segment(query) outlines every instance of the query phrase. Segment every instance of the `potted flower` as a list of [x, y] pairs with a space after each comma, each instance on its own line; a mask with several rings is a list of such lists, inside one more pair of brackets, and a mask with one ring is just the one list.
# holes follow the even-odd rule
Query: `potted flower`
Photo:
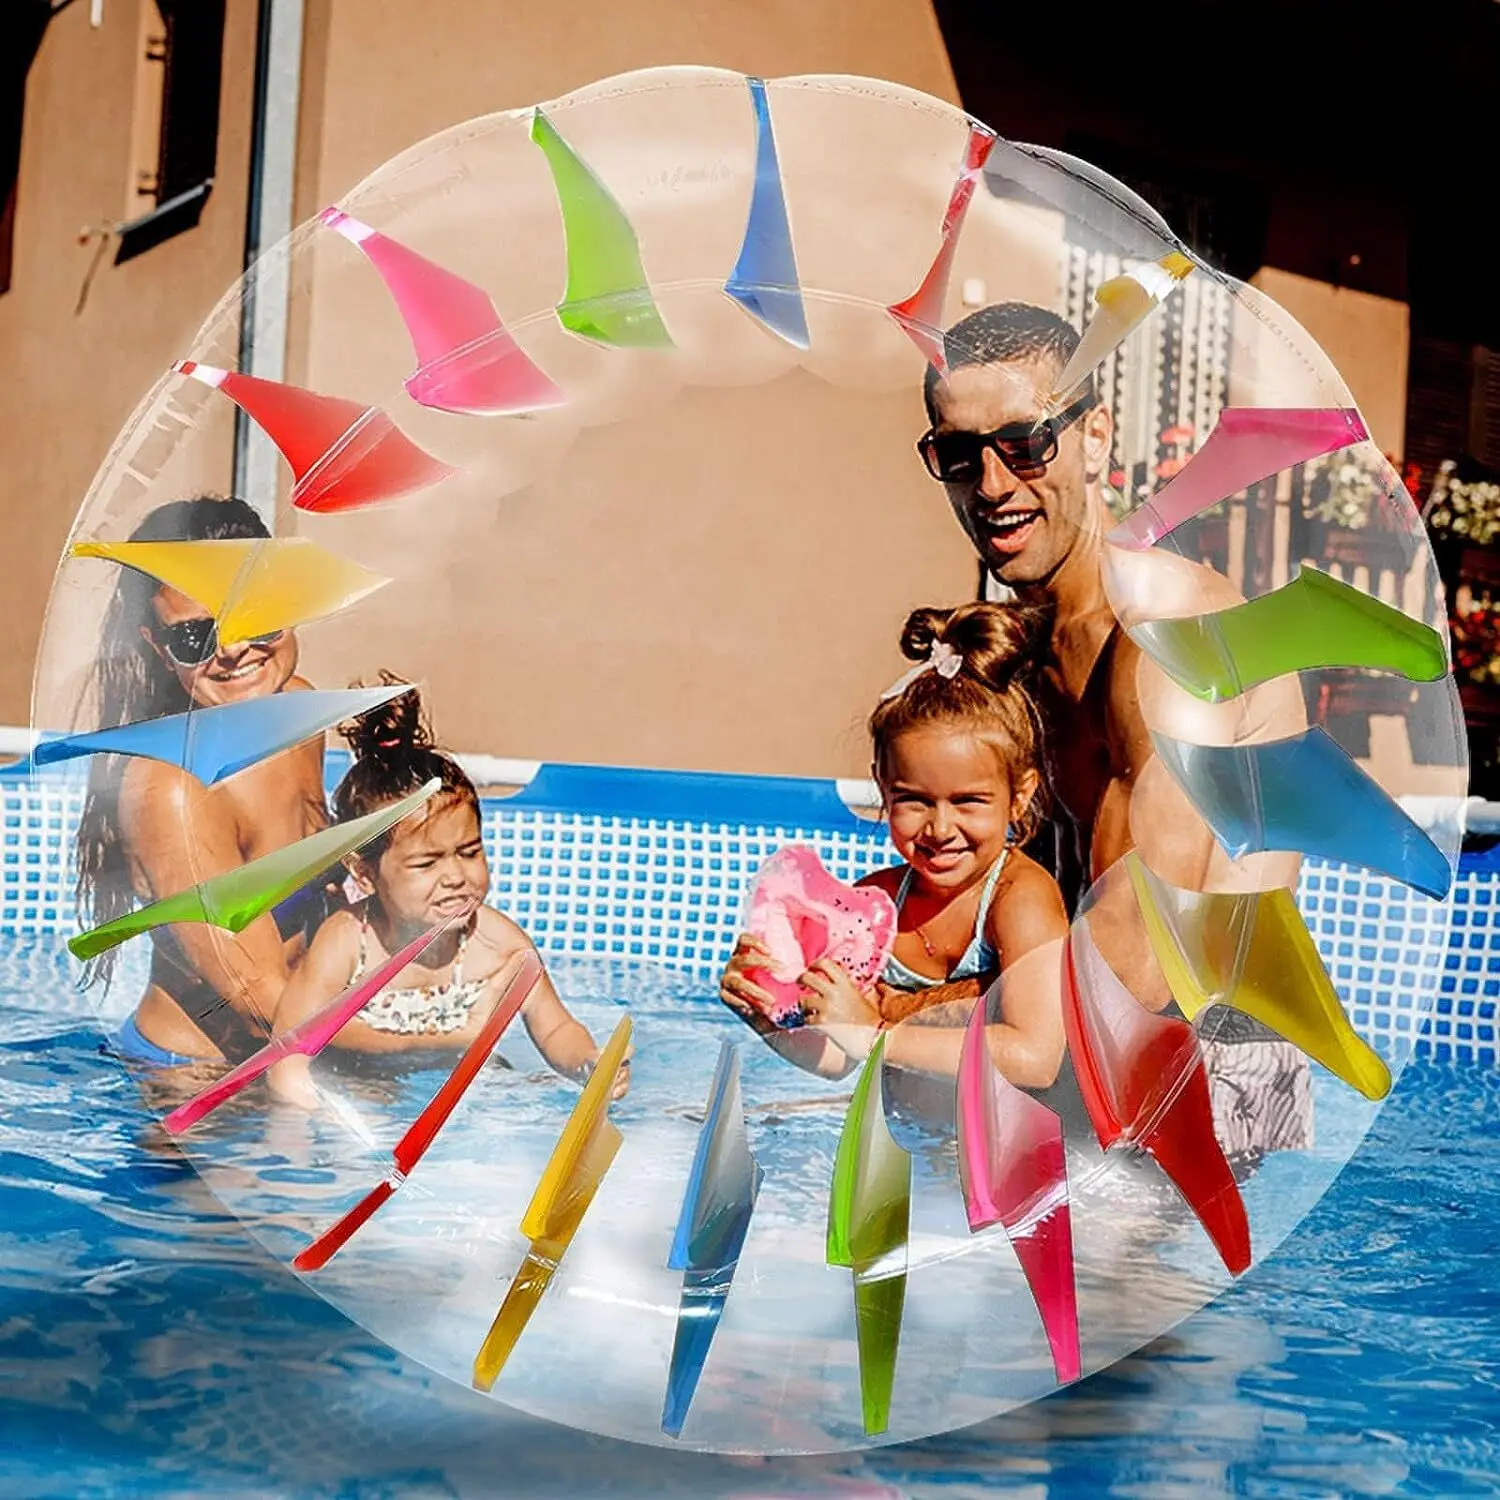
[[1305, 463], [1294, 491], [1293, 524], [1292, 544], [1298, 558], [1324, 567], [1334, 562], [1348, 569], [1363, 566], [1375, 573], [1390, 571], [1403, 575], [1414, 561], [1420, 540], [1397, 501], [1400, 486], [1391, 461], [1372, 448], [1362, 445], [1335, 452]]
[[[1471, 460], [1459, 461], [1448, 459], [1440, 465], [1423, 512], [1425, 522], [1442, 560], [1451, 566], [1456, 565], [1466, 548], [1487, 548], [1500, 543], [1500, 474]], [[1456, 567], [1452, 574], [1445, 568], [1451, 587], [1456, 578]]]

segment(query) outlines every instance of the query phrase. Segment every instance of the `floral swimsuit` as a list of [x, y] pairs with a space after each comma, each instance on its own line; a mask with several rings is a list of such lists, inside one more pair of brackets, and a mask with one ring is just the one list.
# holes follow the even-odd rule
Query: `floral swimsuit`
[[[375, 1030], [405, 1036], [439, 1036], [461, 1031], [468, 1023], [473, 1009], [486, 987], [487, 979], [464, 980], [462, 976], [463, 957], [470, 935], [464, 933], [454, 958], [451, 978], [445, 983], [405, 988], [387, 988], [376, 995], [360, 1013], [360, 1019]], [[366, 950], [367, 924], [362, 922], [358, 961], [351, 983], [357, 980], [369, 967]]]

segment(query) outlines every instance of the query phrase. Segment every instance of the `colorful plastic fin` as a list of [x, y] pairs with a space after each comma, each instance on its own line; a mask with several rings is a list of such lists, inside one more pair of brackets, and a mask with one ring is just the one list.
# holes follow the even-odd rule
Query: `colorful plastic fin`
[[674, 1239], [667, 1265], [685, 1273], [661, 1424], [663, 1432], [675, 1438], [681, 1433], [730, 1290], [762, 1179], [762, 1170], [749, 1148], [739, 1076], [739, 1051], [726, 1040], [721, 1049]]
[[1251, 1252], [1248, 1220], [1238, 1187], [1216, 1137], [1208, 1081], [1196, 1034], [1187, 1021], [1150, 1012], [1129, 993], [1099, 952], [1083, 918], [1075, 921], [1065, 953], [1063, 1006], [1069, 1051], [1092, 1124], [1104, 1150], [1124, 1141], [1151, 1155], [1196, 1215], [1231, 1274], [1238, 1275], [1250, 1266]]
[[559, 320], [570, 331], [605, 344], [633, 347], [668, 348], [673, 346], [647, 283], [635, 231], [614, 197], [561, 136], [539, 108], [533, 114], [531, 139], [547, 155], [563, 219], [569, 276], [564, 298], [556, 309]]
[[1231, 746], [1199, 746], [1152, 733], [1158, 755], [1232, 858], [1267, 850], [1293, 851], [1369, 869], [1403, 882], [1438, 900], [1446, 897], [1452, 881], [1452, 867], [1430, 837], [1322, 729], [1315, 727], [1288, 739]]
[[1146, 317], [1195, 269], [1192, 260], [1178, 252], [1170, 252], [1154, 262], [1146, 262], [1103, 283], [1095, 293], [1096, 310], [1084, 330], [1081, 341], [1059, 376], [1056, 386], [1044, 404], [1043, 418], [1054, 416], [1067, 407], [1078, 389]]
[[1290, 891], [1280, 888], [1254, 893], [1192, 893], [1169, 886], [1133, 856], [1127, 866], [1151, 944], [1178, 1006], [1191, 1021], [1210, 1005], [1225, 1004], [1260, 1021], [1368, 1098], [1383, 1099], [1392, 1085], [1386, 1063], [1354, 1032]]
[[522, 1007], [542, 975], [541, 963], [535, 952], [527, 948], [514, 961], [514, 966], [495, 1006], [450, 1073], [392, 1151], [393, 1170], [322, 1235], [307, 1246], [293, 1260], [294, 1269], [304, 1273], [322, 1268], [400, 1187], [416, 1167]]
[[320, 214], [320, 221], [360, 248], [384, 280], [411, 337], [418, 367], [403, 384], [413, 400], [429, 408], [467, 415], [510, 415], [558, 407], [566, 403], [566, 394], [523, 352], [505, 328], [490, 297], [482, 289], [333, 207]]
[[303, 742], [411, 689], [404, 685], [347, 690], [290, 691], [234, 703], [213, 706], [83, 734], [40, 742], [33, 753], [33, 764], [40, 766], [100, 753], [148, 758], [180, 767], [208, 786], [219, 782], [256, 763]]
[[808, 349], [810, 340], [802, 299], [764, 81], [748, 78], [757, 129], [756, 175], [745, 233], [738, 259], [724, 287], [725, 292], [779, 337], [799, 349]]
[[[905, 1254], [909, 1230], [911, 1187], [911, 1159], [890, 1134], [884, 1111], [882, 1076], [885, 1037], [879, 1036], [865, 1063], [851, 1101], [837, 1149], [830, 1202], [826, 1254], [827, 1264], [853, 1269], [863, 1424], [868, 1436], [888, 1429], [906, 1286]], [[899, 1256], [899, 1269], [891, 1264]]]
[[307, 538], [281, 538], [147, 542], [79, 542], [70, 548], [73, 556], [102, 558], [142, 571], [202, 604], [217, 620], [219, 641], [226, 645], [297, 626], [337, 613], [371, 594], [391, 581], [325, 550]]
[[1067, 1173], [1062, 1122], [1054, 1112], [1005, 1079], [990, 1056], [986, 1031], [987, 1001], [982, 996], [973, 1008], [959, 1061], [957, 1134], [959, 1170], [971, 1232], [1003, 1222], [1041, 1316], [1059, 1383], [1078, 1380], [1081, 1366]]
[[162, 926], [184, 922], [201, 922], [237, 933], [295, 891], [423, 805], [442, 783], [435, 777], [410, 796], [370, 814], [338, 824], [189, 888], [126, 914], [69, 940], [68, 948], [80, 960], [88, 960], [140, 934]]
[[436, 925], [412, 941], [311, 1016], [279, 1036], [163, 1118], [163, 1125], [170, 1134], [186, 1132], [219, 1106], [242, 1091], [278, 1061], [296, 1055], [314, 1058], [357, 1013], [445, 930], [464, 915]]
[[942, 328], [943, 308], [960, 230], [984, 165], [995, 142], [996, 134], [977, 122], [970, 121], [963, 164], [952, 189], [942, 224], [940, 246], [929, 270], [914, 293], [887, 310], [940, 375], [947, 375]]
[[497, 1378], [571, 1242], [621, 1144], [622, 1136], [607, 1116], [611, 1095], [629, 1046], [632, 1024], [628, 1016], [622, 1018], [602, 1053], [559, 1138], [519, 1228], [532, 1243], [474, 1360], [473, 1383], [476, 1389], [489, 1391]]
[[1212, 433], [1178, 473], [1149, 500], [1141, 504], [1108, 535], [1110, 543], [1134, 550], [1144, 550], [1211, 506], [1257, 482], [1297, 464], [1366, 440], [1368, 432], [1356, 409], [1229, 407], [1222, 410]]
[[435, 484], [457, 472], [413, 443], [381, 409], [273, 381], [211, 367], [191, 360], [176, 364], [175, 370], [224, 393], [266, 432], [293, 470], [292, 505], [308, 512], [340, 512], [388, 501]]
[[1255, 599], [1212, 614], [1138, 623], [1128, 633], [1182, 688], [1209, 702], [1221, 702], [1274, 678], [1305, 670], [1333, 667], [1374, 669], [1418, 681], [1438, 680], [1448, 672], [1443, 640], [1433, 629], [1360, 590], [1305, 565], [1287, 584]]

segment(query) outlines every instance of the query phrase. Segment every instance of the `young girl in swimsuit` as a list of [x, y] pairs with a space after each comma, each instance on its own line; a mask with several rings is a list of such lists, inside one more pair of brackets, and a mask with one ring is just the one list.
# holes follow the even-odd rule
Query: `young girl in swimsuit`
[[818, 961], [800, 977], [807, 1030], [779, 1030], [766, 1017], [771, 998], [745, 972], [768, 964], [771, 955], [752, 937], [742, 936], [721, 982], [721, 999], [791, 1062], [826, 1076], [841, 1076], [863, 1060], [879, 1031], [920, 1012], [925, 1024], [902, 1026], [889, 1037], [886, 1057], [896, 1067], [953, 1077], [968, 1006], [998, 974], [1003, 976], [999, 1022], [988, 1027], [991, 1052], [1002, 1073], [1015, 1085], [1037, 1089], [1052, 1086], [1062, 1065], [1061, 946], [1069, 927], [1060, 890], [1051, 876], [1020, 849], [1043, 818], [1039, 722], [1023, 677], [1032, 660], [1031, 639], [1039, 621], [1017, 607], [975, 602], [950, 611], [920, 610], [908, 617], [901, 642], [904, 655], [919, 664], [886, 693], [870, 718], [874, 773], [895, 848], [905, 862], [859, 881], [888, 891], [899, 909], [898, 934], [883, 979], [864, 991], [833, 961]]
[[[323, 923], [276, 1009], [276, 1030], [289, 1029], [317, 1011], [362, 975], [439, 922], [458, 919], [340, 1031], [331, 1046], [358, 1052], [459, 1051], [473, 1040], [498, 999], [496, 983], [516, 953], [532, 945], [522, 928], [484, 902], [490, 887], [476, 789], [459, 766], [434, 748], [415, 689], [369, 712], [343, 731], [357, 759], [333, 795], [339, 821], [360, 817], [399, 800], [435, 777], [443, 784], [426, 806], [350, 858], [351, 877], [364, 899]], [[519, 1013], [532, 1041], [554, 1070], [579, 1082], [587, 1078], [599, 1051], [587, 1029], [568, 1012], [545, 972]], [[307, 1058], [292, 1056], [273, 1065], [267, 1078], [274, 1093], [295, 1103], [316, 1104]], [[628, 1087], [628, 1070], [622, 1070], [615, 1097]]]

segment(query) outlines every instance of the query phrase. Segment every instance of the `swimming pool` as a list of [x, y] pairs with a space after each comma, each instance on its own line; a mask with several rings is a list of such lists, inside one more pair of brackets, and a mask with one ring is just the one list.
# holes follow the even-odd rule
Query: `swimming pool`
[[[1351, 1208], [1358, 1165], [1315, 1220], [1356, 1225], [1343, 1236], [1306, 1227], [1261, 1270], [1148, 1354], [1037, 1410], [895, 1453], [821, 1465], [694, 1467], [527, 1423], [446, 1384], [341, 1321], [250, 1244], [172, 1148], [162, 1146], [128, 1079], [94, 1051], [93, 1014], [72, 988], [64, 951], [67, 835], [76, 814], [77, 780], [6, 786], [0, 928], [8, 928], [0, 1112], [6, 1118], [4, 1422], [29, 1414], [23, 1453], [92, 1386], [109, 1389], [100, 1441], [114, 1428], [152, 1493], [166, 1493], [182, 1430], [217, 1462], [240, 1447], [255, 1455], [231, 1470], [290, 1483], [300, 1453], [325, 1488], [308, 1493], [470, 1493], [486, 1461], [459, 1468], [440, 1431], [466, 1453], [519, 1442], [534, 1467], [518, 1474], [536, 1493], [635, 1493], [667, 1482], [667, 1475], [721, 1476], [725, 1494], [824, 1493], [833, 1475], [890, 1475], [900, 1492], [1061, 1485], [1099, 1493], [1097, 1473], [1140, 1469], [1120, 1493], [1163, 1494], [1198, 1471], [1188, 1461], [1179, 1475], [1144, 1435], [1130, 1441], [1134, 1391], [1180, 1386], [1187, 1407], [1210, 1411], [1206, 1435], [1261, 1433], [1246, 1450], [1253, 1479], [1267, 1432], [1286, 1436], [1290, 1467], [1331, 1465], [1275, 1416], [1301, 1406], [1326, 1414], [1325, 1435], [1371, 1419], [1360, 1401], [1383, 1413], [1386, 1396], [1348, 1397], [1350, 1372], [1384, 1370], [1380, 1384], [1427, 1420], [1429, 1397], [1406, 1393], [1453, 1312], [1447, 1304], [1387, 1337], [1354, 1299], [1387, 1260], [1404, 1274], [1430, 1254], [1430, 1224], [1410, 1205], [1450, 1183], [1436, 1216], [1474, 1197], [1465, 1177], [1486, 1166], [1482, 1133], [1494, 1129], [1493, 875], [1475, 867], [1460, 881], [1451, 947], [1428, 905], [1359, 873], [1314, 866], [1305, 874], [1301, 902], [1357, 1025], [1385, 1053], [1455, 1059], [1479, 1066], [1453, 1070], [1424, 1066], [1398, 1095], [1427, 1129], [1455, 1104], [1471, 1122], [1435, 1174], [1429, 1161], [1394, 1151], [1388, 1113], [1367, 1162], [1366, 1196]], [[671, 1069], [697, 1057], [706, 1077], [719, 1034], [743, 1034], [705, 997], [738, 922], [738, 894], [757, 862], [789, 839], [813, 841], [832, 868], [851, 876], [886, 856], [880, 829], [860, 822], [831, 786], [547, 767], [520, 798], [487, 804], [486, 834], [498, 897], [535, 935], [579, 1016], [604, 1035], [627, 1005], [652, 1032], [660, 1072], [642, 1055], [626, 1136], [653, 1115], [684, 1161], [696, 1128]], [[373, 1184], [379, 1139], [351, 1153], [348, 1142], [279, 1118], [267, 1137], [254, 1107], [228, 1111], [201, 1148], [219, 1194], [283, 1255], [297, 1248], [292, 1220]], [[847, 1086], [821, 1085], [747, 1048], [747, 1094], [756, 1107], [752, 1130], [786, 1190], [814, 1199], [826, 1193], [828, 1158]], [[517, 1037], [503, 1048], [519, 1066], [483, 1078], [485, 1105], [504, 1110], [508, 1142], [537, 1126], [539, 1152], [566, 1100]], [[1339, 1156], [1284, 1156], [1246, 1194], [1254, 1221], [1274, 1229], [1278, 1194], [1315, 1197]], [[47, 1313], [26, 1333], [51, 1265], [88, 1293], [109, 1328], [50, 1336]], [[340, 1271], [323, 1285], [363, 1320], [389, 1334], [401, 1289]], [[366, 1118], [405, 1122], [437, 1075], [350, 1084]], [[461, 1171], [422, 1173], [446, 1185], [442, 1212], [472, 1212], [475, 1154], [455, 1149]], [[552, 1490], [546, 1477], [549, 1444], [575, 1462], [611, 1454], [594, 1478]], [[963, 1394], [934, 1361], [914, 1369], [922, 1394], [963, 1416]], [[1032, 1452], [1014, 1436], [1076, 1421], [1104, 1433]], [[602, 1358], [597, 1384], [613, 1401], [630, 1392], [629, 1349]], [[1454, 1460], [1486, 1493], [1488, 1430], [1471, 1416], [1474, 1456]], [[350, 1423], [350, 1450], [340, 1457], [310, 1413], [338, 1408]], [[1409, 994], [1436, 1001], [1431, 1033], [1414, 1007], [1387, 1003], [1392, 973]], [[477, 1298], [496, 1297], [509, 1267], [476, 1272]], [[397, 1240], [414, 1226], [387, 1209], [380, 1233]], [[218, 1396], [222, 1381], [262, 1382], [241, 1400]], [[388, 1434], [406, 1432], [420, 1463], [408, 1468]], [[1397, 1424], [1402, 1452], [1426, 1454], [1419, 1432]], [[1465, 1371], [1484, 1372], [1482, 1355], [1454, 1356], [1460, 1391]], [[1185, 1408], [1168, 1425], [1185, 1443], [1195, 1417]], [[1454, 1266], [1474, 1257], [1477, 1239], [1454, 1240]], [[403, 1193], [412, 1212], [432, 1219], [433, 1199]], [[150, 1413], [174, 1410], [177, 1426], [163, 1438]], [[304, 1381], [306, 1394], [283, 1403], [279, 1381]], [[352, 1491], [335, 1479], [367, 1471], [369, 1487]], [[139, 1287], [153, 1288], [145, 1306], [126, 1305]], [[125, 976], [112, 1011], [136, 991]], [[1361, 1493], [1340, 1476], [1327, 1493]], [[158, 1397], [154, 1368], [175, 1394]]]
[[0, 1025], [0, 1495], [18, 1496], [258, 1494], [290, 1497], [599, 1496], [750, 1500], [806, 1495], [885, 1500], [1015, 1493], [1035, 1497], [1489, 1495], [1500, 1489], [1500, 1370], [1494, 1350], [1500, 1295], [1485, 1276], [1500, 1199], [1491, 1153], [1500, 1131], [1500, 1079], [1491, 1071], [1416, 1062], [1329, 1196], [1278, 1252], [1204, 1311], [1106, 1373], [1016, 1413], [922, 1443], [820, 1459], [726, 1460], [636, 1448], [513, 1415], [398, 1356], [312, 1295], [249, 1240], [176, 1153], [149, 1147], [154, 1126], [128, 1076], [100, 1051], [98, 1031], [77, 1018], [25, 1008], [12, 989]]

